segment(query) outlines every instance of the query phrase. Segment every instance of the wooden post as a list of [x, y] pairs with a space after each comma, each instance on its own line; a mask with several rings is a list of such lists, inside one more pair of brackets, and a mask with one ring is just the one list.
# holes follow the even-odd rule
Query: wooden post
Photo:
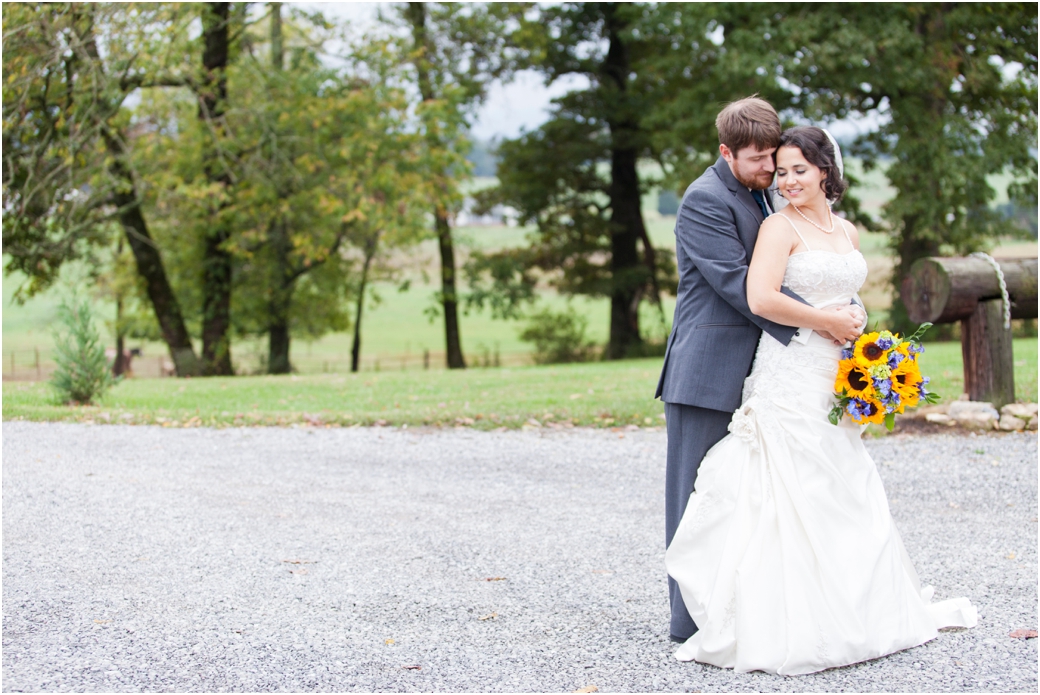
[[427, 370], [430, 368], [430, 353], [428, 349], [425, 349], [424, 352], [423, 361], [424, 369]]
[[[1012, 331], [1004, 326], [1004, 309], [998, 277], [993, 267], [984, 259], [976, 257], [960, 258], [929, 257], [915, 261], [902, 285], [902, 294], [911, 320], [916, 322], [949, 323], [960, 321], [965, 390], [971, 400], [991, 402], [997, 408], [1014, 401], [1014, 371]], [[1010, 301], [1010, 318], [1015, 319], [1037, 318], [1038, 296], [1037, 289], [1038, 259], [998, 259]]]
[[15, 377], [15, 353], [12, 349], [11, 354], [11, 378], [14, 379]]
[[971, 400], [991, 402], [997, 409], [1014, 401], [1014, 380], [1012, 331], [1003, 327], [1003, 304], [1000, 299], [979, 302], [970, 316], [962, 321], [962, 352], [964, 368], [965, 390]]
[[39, 381], [42, 377], [41, 372], [39, 351], [38, 347], [34, 347], [35, 361], [35, 365], [37, 374], [37, 378]]

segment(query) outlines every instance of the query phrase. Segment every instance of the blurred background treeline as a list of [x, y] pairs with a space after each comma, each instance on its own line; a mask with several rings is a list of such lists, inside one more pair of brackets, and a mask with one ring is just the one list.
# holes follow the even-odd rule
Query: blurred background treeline
[[[873, 318], [897, 329], [909, 324], [897, 289], [905, 272], [918, 257], [975, 252], [1035, 256], [1037, 229], [1037, 3], [768, 4], [602, 3], [384, 3], [363, 31], [319, 5], [268, 3], [4, 3], [3, 8], [3, 138], [4, 376], [45, 377], [52, 343], [49, 329], [61, 296], [88, 296], [108, 330], [115, 369], [142, 374], [215, 375], [482, 366], [662, 355], [675, 303], [674, 217], [683, 189], [718, 157], [714, 117], [723, 104], [756, 92], [774, 104], [787, 124], [853, 121], [866, 124], [843, 142], [852, 190], [838, 211], [859, 225], [872, 273], [864, 297]], [[492, 142], [472, 136], [473, 121], [493, 88], [533, 74], [548, 88], [563, 85], [541, 125]], [[1018, 334], [1036, 334], [1036, 321], [1017, 326]]]

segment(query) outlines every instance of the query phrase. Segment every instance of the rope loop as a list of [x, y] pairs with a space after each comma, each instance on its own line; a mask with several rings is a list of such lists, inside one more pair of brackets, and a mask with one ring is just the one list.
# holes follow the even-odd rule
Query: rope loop
[[976, 252], [969, 255], [972, 257], [979, 258], [989, 263], [995, 271], [998, 279], [1003, 305], [1004, 330], [1010, 330], [1011, 326], [1011, 313], [1010, 300], [1003, 272], [998, 263], [993, 257], [986, 253], [982, 252]]

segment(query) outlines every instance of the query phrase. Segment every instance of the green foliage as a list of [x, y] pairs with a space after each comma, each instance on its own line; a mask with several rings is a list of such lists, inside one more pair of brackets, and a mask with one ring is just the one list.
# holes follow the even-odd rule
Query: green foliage
[[[647, 69], [647, 59], [659, 48], [651, 36], [640, 31], [643, 7], [630, 3], [572, 3], [542, 8], [542, 20], [548, 30], [532, 53], [542, 55], [536, 65], [549, 82], [575, 73], [588, 79], [588, 88], [576, 89], [555, 100], [549, 120], [536, 130], [500, 144], [499, 187], [483, 194], [482, 204], [504, 203], [518, 210], [521, 223], [538, 225], [526, 249], [505, 251], [479, 258], [467, 269], [474, 301], [483, 303], [494, 292], [500, 296], [491, 304], [510, 307], [525, 299], [525, 288], [539, 275], [562, 293], [612, 297], [611, 336], [606, 355], [622, 358], [640, 343], [638, 306], [645, 299], [658, 304], [662, 291], [672, 290], [677, 283], [672, 250], [652, 247], [640, 209], [640, 199], [657, 181], [641, 177], [635, 163], [653, 155], [652, 138], [646, 120], [660, 96], [655, 83], [659, 78]], [[513, 267], [511, 278], [503, 271]]]
[[464, 266], [464, 271], [471, 290], [464, 300], [467, 310], [482, 310], [488, 306], [493, 318], [504, 319], [515, 319], [520, 317], [523, 304], [531, 304], [538, 299], [535, 291], [537, 279], [530, 270], [531, 265], [528, 260], [530, 253], [529, 249], [511, 249], [488, 253], [479, 250], [471, 253]]
[[[113, 150], [117, 150], [130, 115], [122, 106], [130, 93], [157, 80], [174, 81], [171, 71], [178, 61], [178, 40], [186, 34], [188, 18], [180, 5], [139, 5], [132, 14], [119, 4], [48, 3], [44, 4], [16, 3], [3, 5], [3, 243], [7, 269], [23, 272], [29, 280], [16, 294], [20, 300], [52, 285], [65, 262], [81, 258], [96, 265], [98, 247], [110, 243], [112, 227], [104, 223], [116, 215], [111, 196], [126, 182], [114, 173]], [[104, 61], [99, 57], [98, 36], [118, 36], [118, 40], [104, 42]]]
[[153, 214], [155, 234], [165, 248], [174, 283], [197, 332], [203, 309], [198, 274], [202, 256], [202, 238], [213, 219], [212, 209], [219, 209], [230, 233], [224, 246], [233, 257], [232, 325], [237, 336], [261, 336], [278, 327], [297, 338], [314, 339], [330, 331], [345, 331], [351, 324], [350, 305], [358, 290], [357, 273], [370, 240], [379, 238], [373, 274], [376, 279], [392, 278], [391, 251], [417, 242], [425, 235], [428, 186], [419, 161], [423, 144], [398, 77], [401, 48], [393, 42], [375, 40], [349, 45], [342, 64], [329, 68], [320, 57], [335, 33], [319, 18], [293, 8], [280, 25], [279, 41], [284, 55], [278, 58], [271, 29], [273, 15], [249, 26], [241, 40], [245, 48], [227, 70], [230, 99], [223, 117], [228, 125], [219, 145], [232, 175], [232, 184], [217, 190], [205, 176], [202, 153], [208, 136], [206, 123], [195, 118], [196, 99], [187, 89], [145, 93], [137, 113], [142, 132], [135, 147], [135, 164], [148, 183], [147, 209]]
[[576, 312], [571, 306], [564, 312], [555, 312], [548, 308], [543, 309], [529, 316], [527, 325], [520, 334], [520, 340], [535, 344], [534, 361], [538, 364], [550, 364], [588, 361], [594, 357], [595, 345], [586, 338], [588, 320]]
[[[996, 236], [1020, 233], [1013, 220], [990, 208], [996, 194], [987, 178], [1005, 171], [1013, 176], [1008, 192], [1011, 201], [1036, 207], [1037, 175], [1037, 16], [1035, 3], [905, 3], [878, 8], [861, 4], [781, 6], [775, 27], [776, 74], [798, 87], [791, 103], [812, 120], [884, 113], [880, 128], [855, 142], [852, 152], [864, 158], [867, 169], [887, 158], [886, 175], [897, 193], [882, 211], [897, 259], [893, 282], [896, 292], [913, 261], [929, 255], [962, 254], [986, 248]], [[895, 301], [890, 318], [892, 330], [910, 327], [902, 301]]]
[[57, 392], [61, 403], [88, 404], [101, 397], [117, 380], [112, 375], [99, 334], [93, 322], [89, 302], [74, 302], [70, 303], [64, 302], [59, 306], [58, 315], [64, 330], [54, 335], [56, 368], [50, 383]]

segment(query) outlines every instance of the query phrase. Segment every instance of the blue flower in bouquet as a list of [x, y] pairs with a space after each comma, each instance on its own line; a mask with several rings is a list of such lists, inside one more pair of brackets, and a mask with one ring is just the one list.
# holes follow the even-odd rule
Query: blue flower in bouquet
[[888, 350], [893, 346], [894, 342], [892, 334], [886, 331], [882, 331], [879, 337], [875, 342], [882, 350]]
[[901, 398], [897, 391], [891, 391], [882, 397], [882, 403], [888, 412], [893, 412], [897, 411], [901, 403]]
[[855, 418], [861, 418], [866, 417], [872, 414], [874, 410], [869, 402], [856, 398], [852, 398], [849, 402], [846, 408], [848, 413]]
[[930, 377], [925, 376], [922, 380], [918, 385], [919, 392], [922, 397], [927, 396], [929, 392], [926, 387], [930, 381]]
[[925, 350], [924, 346], [918, 343], [910, 343], [908, 349], [909, 353], [916, 358], [916, 356], [924, 352]]
[[891, 378], [874, 378], [873, 381], [875, 389], [882, 398], [883, 403], [886, 398], [892, 394], [892, 383]]
[[853, 357], [854, 353], [854, 349], [851, 347], [847, 347], [842, 349], [841, 355], [841, 359], [845, 360]]
[[888, 357], [888, 365], [890, 369], [895, 369], [900, 363], [906, 359], [906, 357], [902, 352], [896, 351], [892, 351]]

